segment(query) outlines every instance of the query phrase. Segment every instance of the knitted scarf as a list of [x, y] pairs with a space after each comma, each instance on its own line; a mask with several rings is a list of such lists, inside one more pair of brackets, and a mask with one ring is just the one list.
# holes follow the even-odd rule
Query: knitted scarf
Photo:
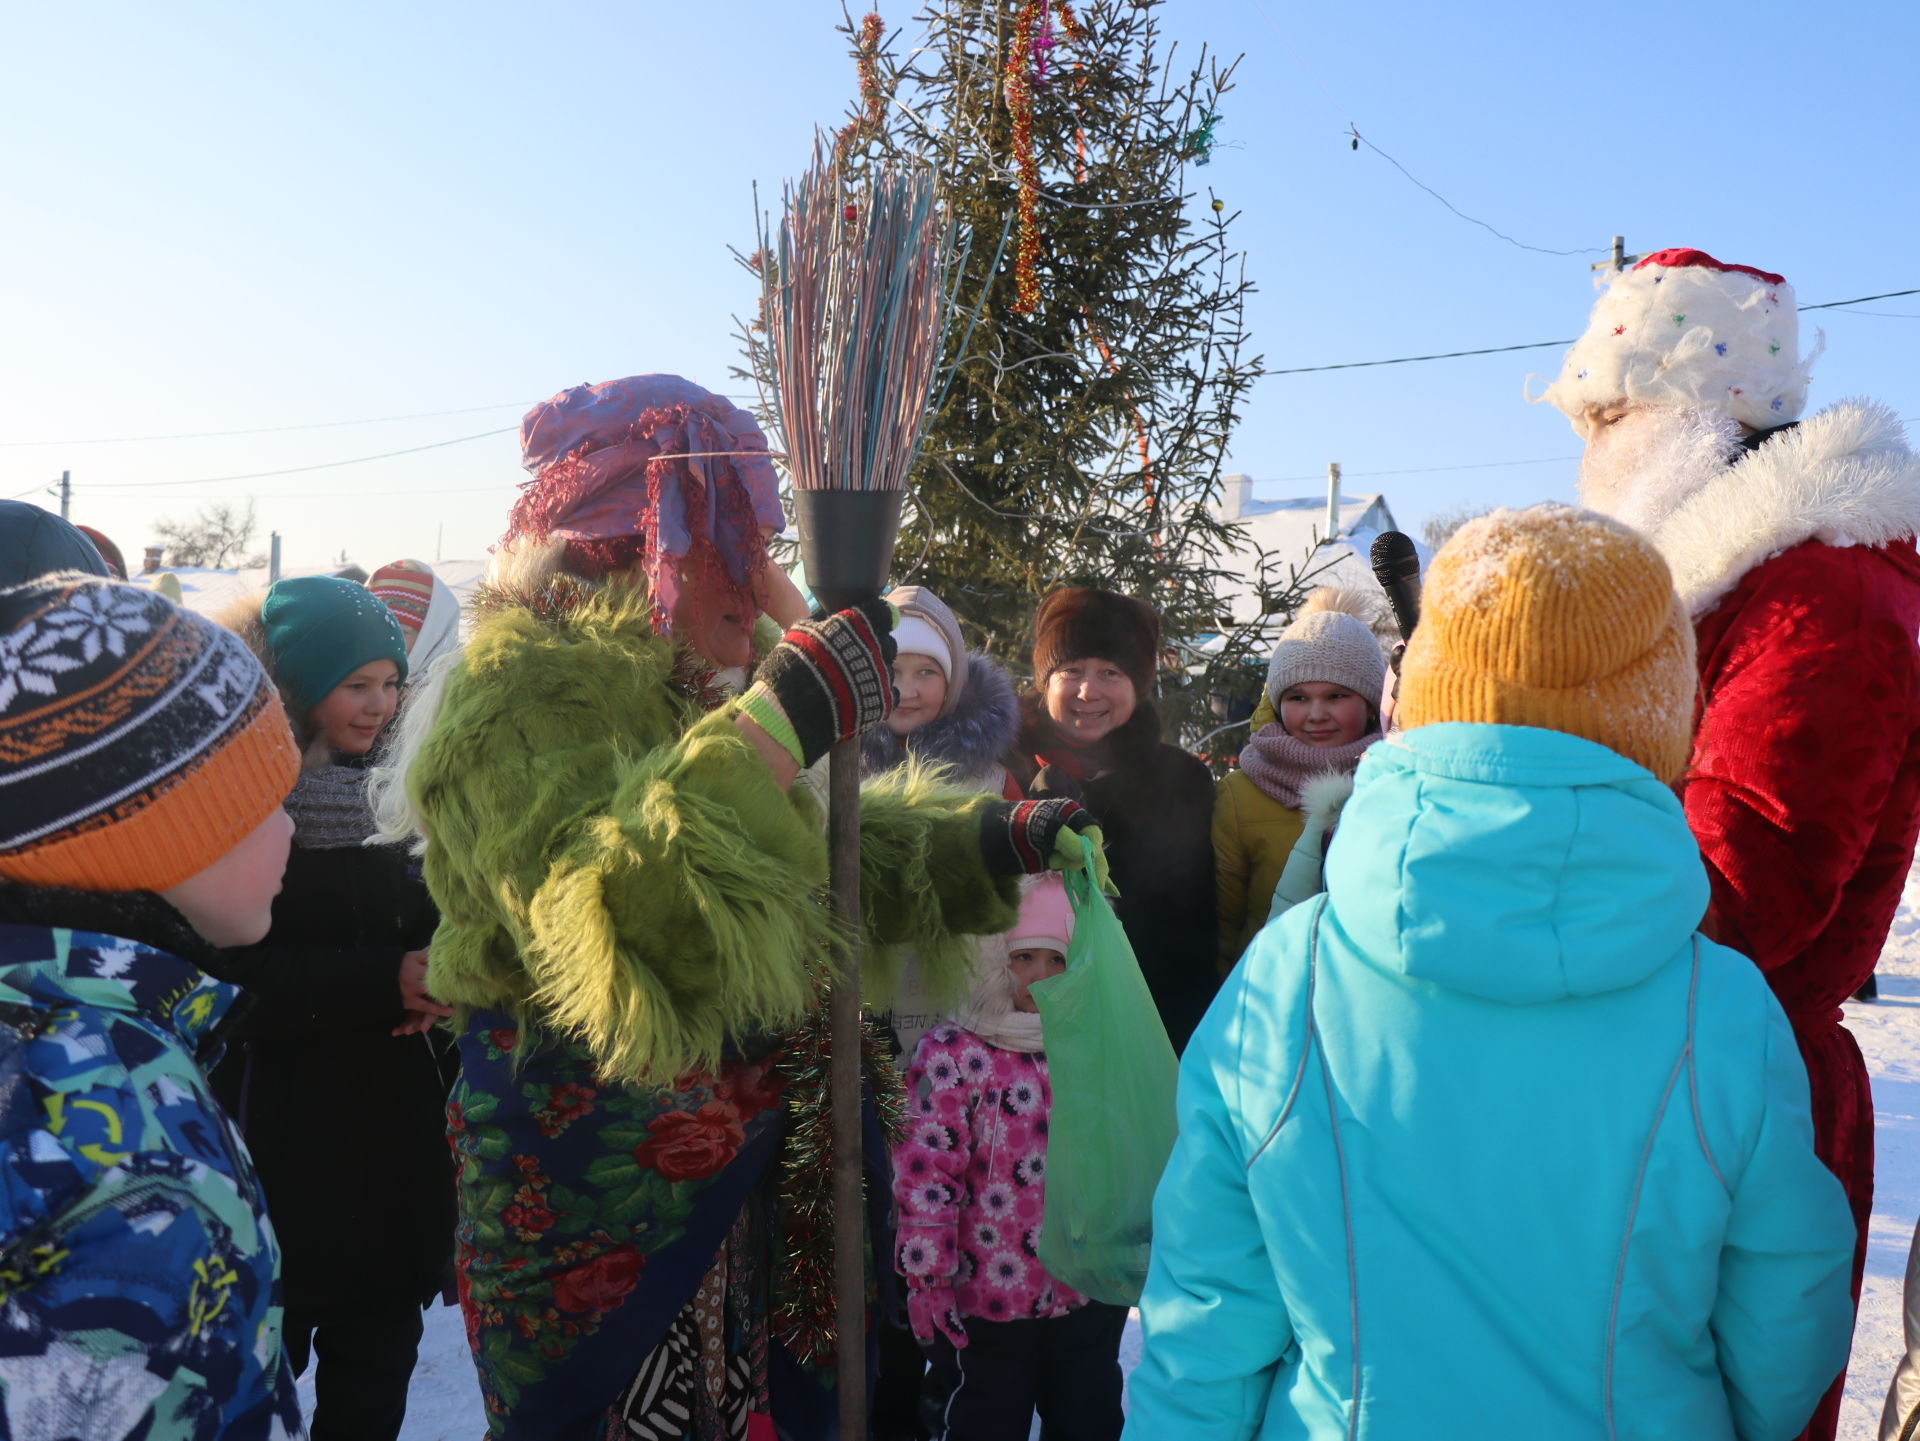
[[973, 993], [965, 1006], [955, 1013], [953, 1022], [990, 1045], [1005, 1050], [1030, 1054], [1044, 1053], [1045, 1047], [1040, 1014], [1016, 1010], [1013, 978], [1002, 947], [983, 945]]
[[1352, 774], [1366, 750], [1381, 738], [1377, 730], [1339, 747], [1317, 747], [1290, 735], [1277, 721], [1259, 730], [1239, 754], [1239, 766], [1264, 793], [1289, 809], [1301, 809], [1301, 788], [1315, 776], [1330, 772]]
[[367, 795], [368, 774], [363, 764], [332, 763], [304, 770], [283, 805], [295, 826], [293, 845], [306, 849], [337, 849], [362, 845], [376, 828]]

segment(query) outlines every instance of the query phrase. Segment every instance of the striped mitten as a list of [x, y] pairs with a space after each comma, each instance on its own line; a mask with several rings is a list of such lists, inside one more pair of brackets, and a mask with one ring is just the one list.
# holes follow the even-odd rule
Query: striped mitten
[[857, 737], [889, 716], [896, 700], [890, 672], [896, 649], [891, 632], [899, 617], [897, 608], [876, 598], [832, 615], [808, 619], [792, 627], [757, 669], [755, 682], [740, 702], [740, 710], [776, 740], [804, 769], [837, 743]]

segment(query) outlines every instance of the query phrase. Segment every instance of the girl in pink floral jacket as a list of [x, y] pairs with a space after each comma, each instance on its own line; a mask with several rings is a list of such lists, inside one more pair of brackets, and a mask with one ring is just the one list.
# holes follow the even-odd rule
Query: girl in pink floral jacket
[[931, 1427], [937, 1441], [1027, 1435], [1036, 1408], [1049, 1432], [1068, 1441], [1114, 1441], [1123, 1425], [1118, 1350], [1126, 1309], [1092, 1301], [1048, 1274], [1037, 1259], [1052, 1094], [1037, 1007], [1028, 988], [1033, 982], [1063, 971], [1073, 917], [1057, 875], [1028, 887], [1017, 927], [1002, 942], [1003, 965], [986, 956], [967, 1008], [923, 1036], [906, 1079], [910, 1113], [906, 1139], [894, 1156], [899, 1270], [908, 1284], [910, 1322], [933, 1367], [925, 1395], [942, 1399]]

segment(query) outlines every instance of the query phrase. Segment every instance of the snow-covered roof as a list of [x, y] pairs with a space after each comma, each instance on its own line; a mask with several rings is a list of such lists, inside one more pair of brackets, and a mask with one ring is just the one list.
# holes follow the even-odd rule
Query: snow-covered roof
[[[190, 609], [205, 615], [219, 615], [235, 602], [247, 596], [265, 592], [269, 585], [266, 566], [241, 569], [176, 568], [172, 572], [181, 583], [183, 603]], [[453, 590], [466, 610], [489, 562], [482, 560], [451, 560], [431, 564], [432, 571]], [[283, 568], [284, 577], [333, 573], [338, 567]], [[134, 576], [135, 583], [151, 584], [153, 576]]]

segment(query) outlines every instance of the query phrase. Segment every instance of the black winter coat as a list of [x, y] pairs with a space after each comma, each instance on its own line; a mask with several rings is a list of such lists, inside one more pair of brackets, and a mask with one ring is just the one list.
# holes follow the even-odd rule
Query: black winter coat
[[455, 1064], [451, 1048], [437, 1032], [395, 1038], [390, 1032], [402, 1020], [397, 973], [404, 953], [427, 946], [438, 920], [415, 860], [397, 847], [302, 848], [294, 846], [267, 938], [256, 946], [224, 953], [227, 977], [240, 981], [255, 998], [212, 1076], [217, 1095], [240, 1124], [257, 1167], [284, 1256], [285, 1302], [291, 1308], [319, 1312], [376, 1300], [427, 1302], [450, 1283], [455, 1215], [454, 1181], [445, 1127], [445, 1102]]
[[1113, 903], [1176, 1051], [1182, 1051], [1220, 986], [1216, 955], [1217, 905], [1211, 830], [1215, 783], [1205, 764], [1181, 748], [1160, 742], [1158, 716], [1150, 702], [1139, 705], [1132, 718], [1095, 753], [1075, 753], [1061, 741], [1035, 694], [1023, 698], [1022, 756], [1013, 761], [1016, 777], [1032, 775], [1025, 788], [1030, 798], [1066, 796], [1080, 801], [1099, 818], [1113, 881], [1120, 893]]

